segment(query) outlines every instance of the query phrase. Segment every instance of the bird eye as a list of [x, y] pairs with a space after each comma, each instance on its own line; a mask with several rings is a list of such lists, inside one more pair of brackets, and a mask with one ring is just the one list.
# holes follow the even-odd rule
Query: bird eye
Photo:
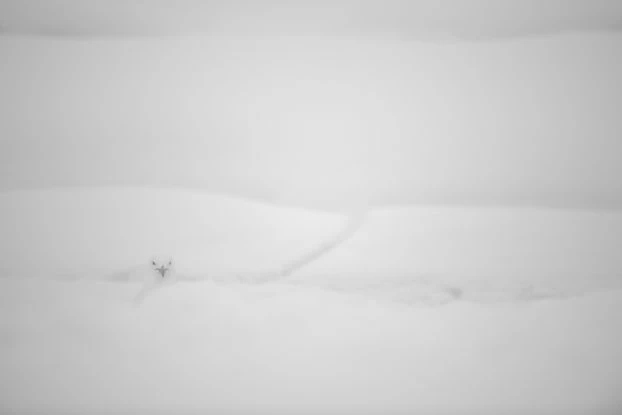
[[156, 265], [156, 264], [155, 260], [152, 260], [152, 263], [155, 267]]

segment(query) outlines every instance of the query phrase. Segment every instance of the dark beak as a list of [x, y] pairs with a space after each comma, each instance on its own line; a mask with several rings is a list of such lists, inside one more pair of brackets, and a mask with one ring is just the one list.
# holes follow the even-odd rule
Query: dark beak
[[162, 278], [164, 278], [166, 273], [168, 270], [169, 269], [163, 266], [159, 268], [157, 268], [157, 269], [160, 274], [161, 274]]

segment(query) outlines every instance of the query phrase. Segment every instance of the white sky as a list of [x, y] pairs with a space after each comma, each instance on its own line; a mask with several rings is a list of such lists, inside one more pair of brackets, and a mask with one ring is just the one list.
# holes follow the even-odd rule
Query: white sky
[[0, 131], [1, 137], [0, 170], [3, 187], [35, 184], [123, 182], [135, 183], [204, 184], [209, 188], [241, 193], [270, 192], [280, 200], [314, 201], [371, 198], [374, 202], [428, 200], [438, 196], [463, 201], [485, 201], [573, 199], [595, 205], [622, 193], [621, 152], [622, 48], [621, 35], [597, 35], [495, 42], [442, 44], [349, 38], [268, 39], [198, 38], [119, 40], [58, 40], [11, 38], [0, 39]]
[[210, 189], [308, 203], [369, 199], [375, 202], [425, 201], [518, 202], [600, 204], [614, 202], [622, 206], [622, 145], [619, 138], [622, 127], [622, 39], [619, 33], [565, 33], [550, 37], [523, 37], [483, 42], [458, 41], [428, 42], [430, 36], [448, 31], [476, 36], [610, 27], [622, 17], [622, 2], [616, 1], [439, 1], [225, 2], [0, 1], [0, 25], [8, 31], [58, 34], [158, 34], [206, 32], [215, 36], [127, 38], [0, 38], [0, 188], [36, 185], [118, 183], [203, 185]]
[[607, 29], [622, 26], [622, 2], [615, 0], [366, 0], [261, 0], [230, 0], [226, 1], [176, 0], [3, 0], [0, 4], [0, 26], [7, 31], [34, 32], [58, 34], [152, 34], [191, 33], [256, 33], [263, 32], [275, 34], [310, 33], [372, 33], [385, 32], [417, 37], [446, 33], [475, 36], [585, 29]]

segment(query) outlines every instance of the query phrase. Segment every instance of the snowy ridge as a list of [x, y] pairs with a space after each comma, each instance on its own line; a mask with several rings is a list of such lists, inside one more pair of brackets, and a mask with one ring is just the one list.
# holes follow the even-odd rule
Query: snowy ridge
[[321, 257], [335, 249], [352, 237], [363, 225], [367, 214], [367, 210], [362, 210], [362, 212], [356, 214], [352, 214], [342, 230], [330, 240], [325, 241], [315, 249], [302, 257], [288, 263], [283, 269], [281, 273], [284, 276], [288, 276]]
[[0, 194], [0, 230], [5, 248], [3, 266], [8, 273], [51, 278], [102, 278], [106, 276], [114, 280], [140, 280], [150, 257], [157, 254], [169, 255], [175, 259], [177, 273], [188, 278], [218, 278], [223, 275], [275, 272], [293, 258], [297, 258], [313, 249], [329, 235], [339, 230], [347, 219], [345, 215], [329, 214], [268, 205], [247, 200], [188, 191], [121, 188], [99, 189], [59, 189], [7, 192]]
[[277, 281], [292, 286], [313, 287], [410, 304], [444, 304], [455, 301], [483, 302], [518, 301], [568, 297], [590, 292], [621, 288], [622, 261], [615, 248], [622, 245], [622, 213], [604, 212], [522, 209], [414, 207], [363, 209], [349, 216], [274, 206], [232, 198], [184, 191], [143, 189], [52, 189], [41, 191], [6, 192], [1, 195], [2, 233], [5, 256], [2, 275], [23, 276], [53, 279], [145, 283], [153, 276], [148, 265], [149, 258], [156, 253], [170, 255], [175, 259], [174, 275], [177, 282], [203, 281], [254, 284]]

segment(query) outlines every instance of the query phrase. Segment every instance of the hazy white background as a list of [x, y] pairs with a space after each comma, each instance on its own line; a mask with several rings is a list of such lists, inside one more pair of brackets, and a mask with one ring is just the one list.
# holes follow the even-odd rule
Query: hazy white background
[[[0, 389], [0, 413], [136, 413], [209, 411], [251, 413], [543, 413], [616, 414], [622, 412], [622, 338], [619, 331], [622, 313], [622, 155], [620, 109], [622, 105], [622, 3], [615, 1], [439, 1], [148, 1], [0, 1]], [[149, 258], [155, 254], [173, 255], [177, 282], [152, 293], [138, 307], [131, 300], [150, 277]], [[303, 263], [290, 277], [280, 277], [279, 270]]]
[[[621, 14], [619, 2], [438, 2], [257, 2], [175, 2], [101, 2], [4, 2], [0, 19], [9, 33], [0, 39], [2, 165], [2, 187], [105, 183], [185, 185], [285, 202], [338, 206], [347, 202], [398, 203], [402, 202], [517, 203], [556, 205], [621, 206], [622, 183], [619, 164], [622, 96], [622, 40], [617, 31], [569, 31], [574, 28], [608, 28]], [[12, 32], [44, 31], [53, 26], [66, 27], [67, 37], [12, 36]], [[548, 29], [545, 37], [493, 37], [507, 31], [528, 33], [533, 26]], [[477, 32], [488, 41], [461, 41], [454, 32]], [[158, 37], [118, 37], [129, 29]], [[212, 36], [161, 37], [171, 33], [191, 34], [200, 31]]]

